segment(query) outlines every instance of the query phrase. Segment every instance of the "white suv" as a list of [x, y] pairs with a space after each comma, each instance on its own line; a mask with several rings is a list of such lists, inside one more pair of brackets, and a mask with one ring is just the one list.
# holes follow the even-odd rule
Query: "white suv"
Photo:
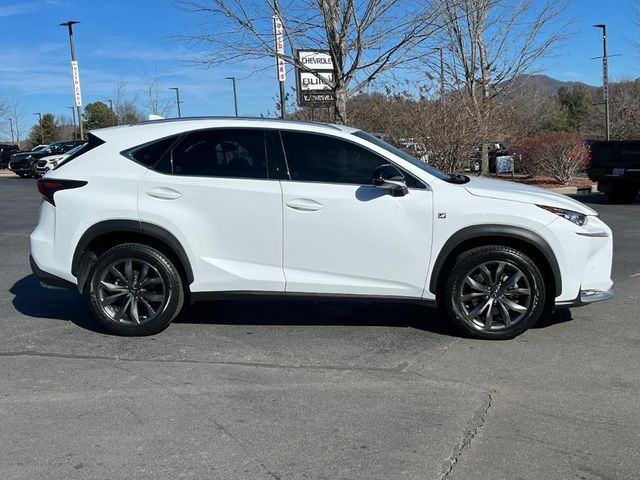
[[458, 326], [472, 336], [493, 339], [512, 338], [533, 325], [543, 313], [557, 306], [577, 306], [611, 298], [612, 233], [592, 209], [565, 196], [504, 181], [446, 175], [369, 134], [343, 126], [261, 119], [200, 118], [163, 120], [90, 132], [88, 144], [37, 182], [43, 198], [38, 224], [31, 236], [32, 271], [46, 284], [72, 287], [87, 293], [96, 318], [110, 331], [126, 335], [152, 334], [163, 329], [178, 315], [185, 301], [209, 300], [249, 294], [360, 297], [438, 303]]

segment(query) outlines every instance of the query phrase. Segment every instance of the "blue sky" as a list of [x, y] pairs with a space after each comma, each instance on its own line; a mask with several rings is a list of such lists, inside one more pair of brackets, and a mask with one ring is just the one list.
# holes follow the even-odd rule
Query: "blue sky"
[[[57, 25], [61, 22], [70, 19], [82, 21], [74, 28], [84, 104], [114, 96], [118, 80], [125, 79], [129, 97], [137, 96], [138, 103], [144, 104], [142, 76], [157, 72], [161, 94], [171, 98], [169, 87], [180, 86], [183, 115], [229, 115], [233, 113], [231, 85], [225, 77], [235, 75], [238, 79], [239, 110], [242, 115], [257, 115], [274, 111], [277, 88], [275, 69], [268, 69], [247, 79], [251, 66], [239, 64], [209, 69], [198, 68], [185, 62], [191, 55], [186, 46], [173, 39], [172, 35], [189, 31], [199, 18], [178, 9], [173, 0], [0, 0], [0, 97], [15, 94], [24, 105], [24, 123], [29, 126], [36, 118], [32, 112], [71, 113], [67, 107], [73, 105], [69, 61], [69, 48], [65, 29]], [[610, 29], [609, 40], [610, 54], [624, 54], [611, 60], [611, 75], [615, 79], [640, 77], [639, 57], [632, 47], [632, 40], [640, 40], [640, 27], [636, 26], [632, 15], [633, 0], [575, 0], [568, 14], [576, 20], [573, 29], [576, 33], [553, 57], [546, 60], [544, 73], [562, 80], [581, 81], [596, 85], [601, 83], [600, 63], [589, 59], [601, 54], [601, 39], [599, 32], [590, 26], [595, 23], [607, 23]], [[8, 136], [7, 119], [0, 119], [0, 136]], [[293, 85], [293, 78], [289, 74], [288, 81]]]

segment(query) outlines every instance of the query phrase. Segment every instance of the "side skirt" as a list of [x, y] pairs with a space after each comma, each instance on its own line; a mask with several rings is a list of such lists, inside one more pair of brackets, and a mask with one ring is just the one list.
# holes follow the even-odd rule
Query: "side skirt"
[[307, 301], [345, 301], [374, 302], [397, 303], [417, 304], [432, 307], [436, 307], [436, 301], [413, 297], [391, 296], [374, 296], [368, 295], [346, 294], [309, 293], [303, 292], [280, 292], [258, 291], [215, 291], [213, 292], [192, 292], [191, 297], [192, 303], [212, 301], [231, 300], [280, 300], [287, 299]]

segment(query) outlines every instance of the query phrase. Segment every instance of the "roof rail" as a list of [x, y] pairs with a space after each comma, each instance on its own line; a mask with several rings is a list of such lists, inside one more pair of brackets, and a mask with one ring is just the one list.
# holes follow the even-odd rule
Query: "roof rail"
[[332, 128], [339, 131], [341, 127], [328, 123], [300, 120], [286, 119], [263, 117], [247, 117], [225, 116], [194, 116], [192, 117], [177, 117], [142, 121], [131, 125], [131, 126], [155, 124], [169, 123], [187, 121], [216, 120], [230, 120], [253, 121], [261, 121], [280, 122], [296, 124], [301, 124], [322, 126]]

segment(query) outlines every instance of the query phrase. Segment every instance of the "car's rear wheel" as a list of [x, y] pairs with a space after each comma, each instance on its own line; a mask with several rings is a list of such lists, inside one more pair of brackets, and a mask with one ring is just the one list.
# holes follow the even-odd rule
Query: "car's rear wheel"
[[538, 267], [527, 255], [513, 248], [495, 245], [475, 248], [460, 255], [455, 261], [442, 292], [441, 297], [451, 318], [458, 327], [473, 337], [487, 339], [508, 339], [517, 336], [535, 324], [545, 310], [546, 291], [544, 279]]
[[132, 243], [115, 246], [100, 256], [91, 274], [89, 294], [91, 308], [97, 320], [110, 332], [121, 335], [133, 336], [154, 334], [166, 328], [181, 310], [184, 300], [184, 289], [180, 275], [173, 263], [162, 253], [155, 249], [145, 245]]

